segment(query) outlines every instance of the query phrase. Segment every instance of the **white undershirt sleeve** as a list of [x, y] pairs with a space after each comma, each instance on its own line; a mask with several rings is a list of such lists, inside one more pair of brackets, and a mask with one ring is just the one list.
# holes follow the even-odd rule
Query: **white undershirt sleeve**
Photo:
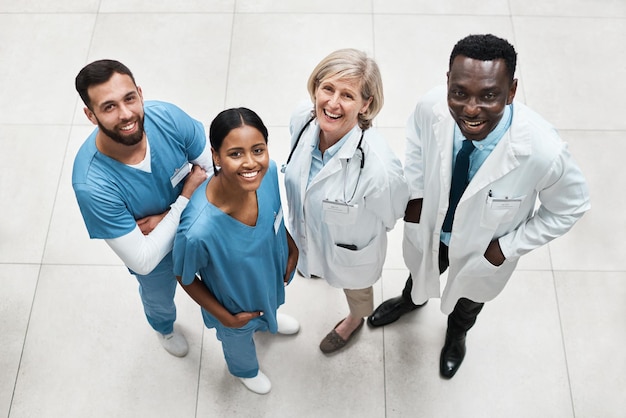
[[174, 240], [179, 223], [181, 214], [187, 205], [189, 201], [185, 196], [179, 196], [175, 202], [170, 206], [170, 210], [166, 215], [150, 234], [144, 235], [138, 226], [131, 232], [123, 236], [117, 238], [104, 240], [110, 247], [122, 260], [128, 268], [141, 275], [145, 275], [151, 272], [172, 249]]
[[213, 164], [211, 148], [208, 143], [203, 152], [195, 159], [190, 161], [191, 163], [199, 166], [204, 169], [207, 173], [212, 174], [213, 172]]

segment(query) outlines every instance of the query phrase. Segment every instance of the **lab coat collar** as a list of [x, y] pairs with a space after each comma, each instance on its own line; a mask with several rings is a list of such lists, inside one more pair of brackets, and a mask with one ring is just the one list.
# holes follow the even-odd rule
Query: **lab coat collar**
[[[514, 103], [512, 107], [513, 118], [510, 126], [492, 152], [475, 175], [460, 200], [464, 201], [498, 179], [502, 177], [520, 165], [519, 157], [530, 155], [532, 151], [530, 133], [527, 122], [529, 118], [525, 115], [529, 110], [522, 104]], [[434, 134], [437, 141], [440, 154], [442, 183], [446, 189], [445, 196], [449, 194], [452, 171], [452, 153], [455, 122], [450, 114], [447, 101], [443, 100], [436, 103], [433, 107], [433, 111], [438, 120], [433, 126]]]
[[462, 201], [486, 187], [490, 184], [503, 177], [521, 164], [519, 158], [529, 155], [532, 151], [530, 133], [528, 126], [528, 118], [523, 115], [526, 111], [523, 105], [514, 104], [513, 109], [513, 118], [510, 126], [494, 149], [482, 165], [470, 183], [461, 200]]
[[450, 187], [452, 171], [452, 158], [454, 131], [455, 123], [449, 112], [446, 100], [436, 103], [433, 107], [433, 111], [437, 119], [433, 126], [434, 136], [437, 142], [440, 155], [441, 168], [440, 173], [441, 173], [442, 183], [446, 189], [444, 194], [448, 196]]

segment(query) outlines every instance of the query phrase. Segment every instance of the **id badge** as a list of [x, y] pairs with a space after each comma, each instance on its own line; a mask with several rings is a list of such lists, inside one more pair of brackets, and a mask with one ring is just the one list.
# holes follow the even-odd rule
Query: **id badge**
[[491, 226], [512, 221], [520, 208], [525, 197], [524, 196], [512, 198], [510, 197], [493, 197], [490, 191], [488, 196], [481, 220], [481, 225], [486, 226]]
[[323, 200], [322, 203], [324, 222], [328, 224], [351, 225], [355, 223], [356, 221], [358, 210], [358, 205], [353, 205], [342, 202], [327, 200]]
[[492, 198], [491, 201], [491, 208], [494, 210], [504, 210], [517, 209], [520, 207], [522, 199]]
[[185, 161], [181, 167], [175, 170], [174, 174], [170, 177], [170, 181], [172, 185], [173, 189], [174, 188], [191, 172], [191, 167], [193, 166], [189, 163]]
[[279, 211], [276, 215], [275, 213], [274, 226], [275, 235], [278, 234], [279, 229], [282, 221], [283, 219], [283, 215], [282, 206], [279, 210]]

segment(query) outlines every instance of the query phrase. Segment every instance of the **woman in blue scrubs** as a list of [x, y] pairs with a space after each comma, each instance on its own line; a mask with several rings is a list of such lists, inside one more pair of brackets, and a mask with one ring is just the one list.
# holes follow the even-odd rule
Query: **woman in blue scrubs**
[[209, 133], [215, 170], [214, 175], [196, 190], [182, 216], [173, 251], [174, 271], [183, 288], [201, 306], [205, 326], [216, 329], [217, 338], [221, 341], [229, 372], [239, 378], [249, 390], [261, 394], [268, 393], [272, 387], [270, 381], [259, 369], [253, 337], [255, 331], [269, 331], [273, 333], [293, 334], [299, 331], [299, 323], [289, 316], [277, 313], [277, 308], [284, 303], [285, 287], [293, 276], [298, 255], [297, 247], [284, 227], [276, 164], [270, 160], [267, 148], [268, 131], [257, 114], [246, 108], [224, 110], [211, 123]]

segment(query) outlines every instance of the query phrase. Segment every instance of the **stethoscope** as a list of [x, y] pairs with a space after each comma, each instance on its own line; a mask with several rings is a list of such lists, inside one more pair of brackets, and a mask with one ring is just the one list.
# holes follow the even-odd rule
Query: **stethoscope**
[[[353, 199], [356, 193], [359, 184], [362, 171], [364, 167], [365, 156], [364, 152], [362, 148], [362, 143], [364, 136], [364, 130], [362, 129], [359, 141], [357, 145], [357, 149], [359, 150], [361, 155], [359, 172], [355, 186], [350, 199], [346, 200], [347, 174], [347, 170], [344, 170], [344, 176], [343, 203], [349, 204]], [[300, 139], [304, 132], [310, 124], [315, 118], [313, 115], [302, 128], [299, 133], [293, 146], [290, 152], [286, 163], [282, 165], [281, 170], [282, 173], [285, 173], [286, 167], [289, 163], [299, 143]], [[348, 163], [344, 166], [347, 167]]]

